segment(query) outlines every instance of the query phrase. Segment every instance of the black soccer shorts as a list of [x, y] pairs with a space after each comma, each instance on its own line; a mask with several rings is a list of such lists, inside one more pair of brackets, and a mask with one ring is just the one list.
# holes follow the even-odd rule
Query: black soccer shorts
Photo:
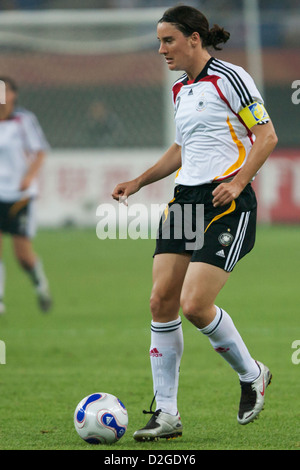
[[35, 216], [34, 205], [35, 201], [28, 198], [17, 201], [11, 202], [6, 202], [0, 201], [0, 232], [8, 233], [12, 235], [18, 235], [23, 236], [28, 238], [32, 238], [35, 234], [36, 229]]
[[[186, 253], [191, 255], [191, 262], [202, 262], [217, 266], [228, 272], [233, 270], [237, 262], [253, 248], [255, 242], [257, 210], [257, 204], [256, 197], [251, 184], [247, 185], [238, 198], [227, 205], [214, 208], [212, 202], [213, 198], [212, 193], [216, 187], [216, 183], [194, 186], [179, 185], [175, 187], [174, 197], [168, 204], [160, 220], [158, 231], [154, 256], [163, 253]], [[202, 231], [202, 240], [199, 232], [199, 226]], [[198, 217], [204, 217], [201, 224]], [[202, 206], [202, 212], [196, 209]]]

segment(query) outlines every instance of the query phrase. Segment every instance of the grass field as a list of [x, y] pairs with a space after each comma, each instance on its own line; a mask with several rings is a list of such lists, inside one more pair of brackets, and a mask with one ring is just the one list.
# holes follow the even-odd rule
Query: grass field
[[[133, 432], [150, 418], [142, 414], [142, 409], [148, 409], [152, 398], [152, 382], [149, 357], [150, 317], [148, 302], [151, 286], [152, 254], [155, 240], [98, 240], [94, 230], [40, 231], [34, 244], [42, 258], [51, 283], [55, 304], [52, 312], [46, 315], [39, 312], [30, 282], [13, 259], [9, 238], [4, 239], [4, 257], [7, 275], [6, 298], [7, 312], [0, 319], [0, 338], [6, 344], [6, 364], [0, 365], [0, 450], [30, 450], [92, 450], [160, 450], [299, 449], [299, 382], [300, 366], [292, 363], [292, 341], [300, 339], [299, 322], [300, 289], [299, 278], [300, 254], [299, 243], [299, 227], [259, 227], [255, 250], [237, 266], [218, 301], [232, 316], [252, 355], [267, 364], [273, 373], [273, 381], [267, 392], [265, 408], [258, 421], [241, 427], [236, 420], [240, 391], [237, 376], [223, 359], [213, 351], [207, 339], [183, 318], [185, 349], [182, 361], [178, 402], [184, 428], [183, 437], [176, 440], [137, 444], [132, 437]], [[85, 396], [94, 392], [107, 392], [117, 395], [127, 407], [129, 415], [128, 431], [119, 442], [110, 447], [89, 445], [79, 438], [73, 426], [73, 413], [78, 402]]]

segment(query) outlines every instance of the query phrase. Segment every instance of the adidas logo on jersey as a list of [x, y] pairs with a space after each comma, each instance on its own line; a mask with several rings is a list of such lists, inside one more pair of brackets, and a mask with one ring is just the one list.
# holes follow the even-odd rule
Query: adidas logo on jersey
[[215, 255], [225, 258], [225, 254], [223, 249], [221, 250], [215, 253], [217, 254]]
[[188, 94], [188, 96], [193, 95], [193, 92], [192, 88], [191, 88]]

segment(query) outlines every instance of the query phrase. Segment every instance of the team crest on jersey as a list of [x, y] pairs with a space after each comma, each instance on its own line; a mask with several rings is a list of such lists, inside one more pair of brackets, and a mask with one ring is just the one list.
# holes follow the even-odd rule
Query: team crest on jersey
[[218, 238], [219, 243], [223, 246], [228, 246], [232, 243], [233, 239], [234, 238], [232, 234], [228, 233], [221, 233]]
[[202, 98], [198, 103], [196, 107], [196, 110], [200, 112], [205, 110], [207, 105], [207, 102], [205, 98]]
[[207, 102], [204, 96], [205, 95], [202, 95], [200, 100], [198, 102], [196, 106], [196, 110], [200, 112], [205, 110], [207, 106]]

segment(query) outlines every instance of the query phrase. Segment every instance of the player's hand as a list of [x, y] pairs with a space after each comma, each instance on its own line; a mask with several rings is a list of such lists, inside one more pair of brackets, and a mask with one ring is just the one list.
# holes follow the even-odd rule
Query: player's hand
[[29, 187], [32, 181], [32, 178], [29, 176], [25, 176], [22, 180], [20, 184], [20, 190], [23, 191], [27, 190]]
[[232, 181], [228, 183], [222, 183], [216, 187], [212, 193], [213, 197], [213, 201], [212, 202], [214, 206], [215, 207], [222, 206], [230, 203], [234, 200], [239, 196], [243, 189], [240, 185], [233, 181]]
[[137, 192], [140, 188], [139, 184], [138, 184], [137, 180], [132, 180], [132, 181], [121, 183], [116, 186], [113, 191], [112, 195], [113, 199], [118, 200], [116, 201], [123, 202], [126, 206], [127, 204], [127, 198], [131, 195]]

